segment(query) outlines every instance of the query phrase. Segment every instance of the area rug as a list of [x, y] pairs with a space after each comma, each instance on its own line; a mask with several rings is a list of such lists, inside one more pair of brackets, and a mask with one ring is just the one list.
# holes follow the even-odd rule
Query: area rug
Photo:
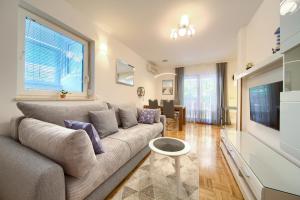
[[113, 198], [113, 200], [179, 200], [183, 200], [187, 199], [192, 200], [199, 200], [199, 175], [198, 160], [196, 155], [192, 154], [186, 155], [181, 157], [181, 177], [180, 186], [178, 192], [177, 191], [176, 179], [175, 174], [175, 167], [174, 169], [175, 162], [173, 158], [166, 156], [155, 154], [154, 159], [154, 166], [150, 167], [149, 156], [143, 163], [123, 185]]

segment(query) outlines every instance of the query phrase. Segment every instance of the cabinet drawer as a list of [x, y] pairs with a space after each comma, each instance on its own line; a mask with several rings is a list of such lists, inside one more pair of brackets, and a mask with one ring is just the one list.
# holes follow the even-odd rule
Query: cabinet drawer
[[223, 143], [226, 143], [227, 140], [224, 132], [223, 131], [222, 129], [220, 133], [221, 141], [223, 141]]
[[257, 199], [261, 199], [262, 194], [263, 186], [259, 181], [258, 179], [252, 171], [242, 159], [240, 162], [240, 167], [239, 167], [242, 174], [245, 180], [251, 189], [253, 193]]
[[240, 158], [237, 151], [233, 147], [229, 142], [227, 145], [227, 147], [228, 151], [233, 160], [238, 168], [240, 168]]

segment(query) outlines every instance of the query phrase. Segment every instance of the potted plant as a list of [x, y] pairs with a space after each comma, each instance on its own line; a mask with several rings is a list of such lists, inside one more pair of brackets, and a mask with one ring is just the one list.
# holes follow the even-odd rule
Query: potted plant
[[60, 93], [60, 98], [63, 99], [65, 98], [68, 93], [69, 95], [69, 92], [65, 90], [61, 90]]

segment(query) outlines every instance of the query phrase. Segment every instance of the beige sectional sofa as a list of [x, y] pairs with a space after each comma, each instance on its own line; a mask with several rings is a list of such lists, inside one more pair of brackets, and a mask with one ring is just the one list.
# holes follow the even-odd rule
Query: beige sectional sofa
[[[29, 113], [26, 118], [24, 116], [12, 119], [11, 124], [11, 137], [0, 137], [0, 199], [20, 199], [24, 200], [35, 199], [54, 199], [58, 200], [63, 199], [77, 200], [84, 199], [104, 199], [137, 165], [150, 151], [148, 144], [150, 140], [163, 135], [165, 128], [165, 117], [161, 115], [159, 123], [149, 124], [142, 124], [126, 129], [119, 128], [118, 132], [101, 139], [102, 144], [105, 152], [97, 155], [91, 155], [92, 144], [87, 141], [89, 137], [83, 137], [81, 133], [73, 133], [62, 126], [63, 120], [68, 119], [89, 122], [88, 113], [90, 111], [109, 109], [105, 103], [93, 103], [93, 104], [70, 106], [64, 106], [25, 104], [26, 109], [29, 109]], [[80, 143], [78, 148], [68, 148], [66, 146]], [[81, 135], [77, 138], [74, 134]], [[76, 174], [81, 175], [76, 178]]]

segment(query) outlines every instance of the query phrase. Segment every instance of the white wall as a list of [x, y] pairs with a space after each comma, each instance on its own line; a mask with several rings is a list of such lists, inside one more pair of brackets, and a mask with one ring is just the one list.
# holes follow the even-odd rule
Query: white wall
[[[156, 94], [155, 91], [155, 84], [153, 76], [146, 71], [146, 60], [141, 57], [136, 53], [101, 30], [88, 19], [81, 15], [78, 11], [73, 9], [67, 2], [59, 0], [44, 1], [36, 0], [23, 0], [49, 17], [66, 25], [79, 32], [85, 36], [95, 41], [95, 94], [99, 99], [116, 103], [134, 103], [139, 106], [145, 103], [148, 98], [154, 98]], [[17, 15], [18, 11], [19, 0], [0, 0], [0, 21], [1, 27], [0, 36], [0, 58], [1, 62], [0, 69], [0, 81], [1, 79], [0, 89], [1, 93], [0, 98], [1, 111], [0, 112], [0, 134], [8, 134], [9, 124], [10, 117], [20, 114], [15, 105], [15, 101], [17, 86], [17, 43], [18, 21]], [[115, 62], [116, 58], [120, 58], [124, 60], [128, 63], [136, 67], [135, 78], [135, 86], [131, 87], [120, 85], [115, 83]], [[139, 99], [136, 94], [136, 88], [139, 86], [144, 86], [146, 91], [146, 95], [143, 99]], [[108, 47], [108, 54], [104, 55], [100, 53], [99, 49], [100, 43], [106, 43]]]
[[241, 29], [238, 35], [238, 56], [237, 60], [239, 65], [238, 68], [239, 71], [245, 70], [245, 65], [250, 62], [255, 64], [260, 62], [272, 55], [272, 50], [276, 45], [276, 38], [274, 34], [276, 30], [280, 25], [280, 17], [279, 12], [280, 4], [280, 0], [264, 0], [252, 18], [247, 26]]

